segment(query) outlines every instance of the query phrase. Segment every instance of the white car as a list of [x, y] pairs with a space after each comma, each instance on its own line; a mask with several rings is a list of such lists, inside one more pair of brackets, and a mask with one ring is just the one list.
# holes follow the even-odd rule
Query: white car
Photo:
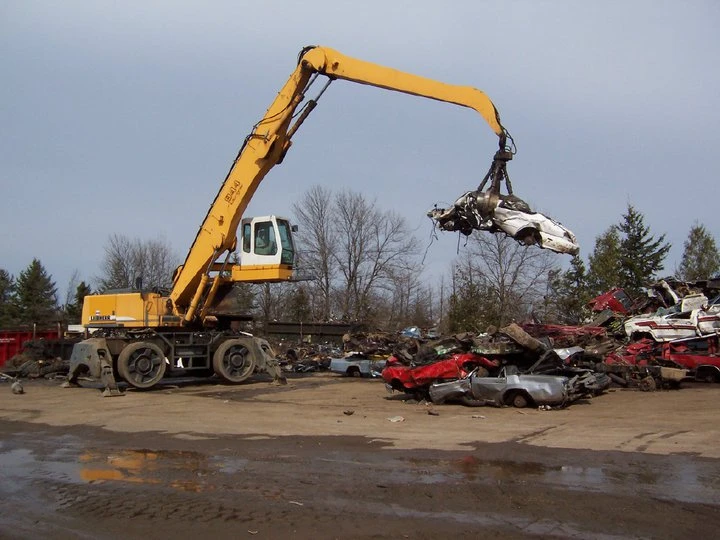
[[468, 236], [474, 230], [485, 230], [491, 232], [502, 232], [525, 245], [536, 245], [555, 252], [576, 255], [579, 251], [579, 246], [573, 233], [558, 222], [540, 213], [532, 212], [527, 204], [517, 197], [508, 195], [494, 196], [488, 192], [470, 191], [459, 197], [450, 209], [436, 208], [428, 212], [428, 216], [435, 220], [440, 229], [448, 231], [459, 231]]
[[661, 309], [651, 315], [640, 315], [627, 319], [624, 324], [625, 334], [632, 339], [649, 336], [656, 341], [669, 341], [714, 333], [720, 329], [720, 295], [709, 302], [703, 294], [692, 294], [684, 297], [678, 304], [666, 309]]

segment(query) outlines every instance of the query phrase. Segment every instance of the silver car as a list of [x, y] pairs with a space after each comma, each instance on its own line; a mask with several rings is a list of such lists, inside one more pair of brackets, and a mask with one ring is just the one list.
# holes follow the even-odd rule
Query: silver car
[[331, 358], [329, 369], [331, 372], [338, 373], [353, 377], [379, 377], [382, 371], [385, 366], [386, 360], [361, 358], [352, 356], [343, 358]]
[[545, 405], [552, 406], [563, 406], [576, 397], [571, 391], [570, 379], [563, 376], [518, 374], [513, 366], [506, 366], [498, 377], [477, 377], [472, 374], [468, 377], [460, 380], [430, 385], [429, 391], [432, 402], [438, 404], [450, 400], [457, 400], [468, 406], [480, 406], [484, 405], [524, 407]]

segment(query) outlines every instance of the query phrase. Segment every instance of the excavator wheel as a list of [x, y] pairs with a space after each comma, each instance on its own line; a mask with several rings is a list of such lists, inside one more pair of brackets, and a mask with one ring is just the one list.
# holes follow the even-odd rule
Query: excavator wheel
[[166, 362], [164, 353], [156, 344], [148, 342], [135, 342], [124, 348], [119, 354], [117, 362], [117, 369], [120, 376], [130, 385], [139, 389], [148, 389], [154, 386], [163, 378], [166, 368]]
[[245, 380], [253, 374], [255, 366], [255, 360], [249, 349], [245, 345], [241, 339], [230, 339], [221, 344], [215, 352], [213, 358], [213, 367], [216, 374], [222, 379], [230, 383], [239, 383]]

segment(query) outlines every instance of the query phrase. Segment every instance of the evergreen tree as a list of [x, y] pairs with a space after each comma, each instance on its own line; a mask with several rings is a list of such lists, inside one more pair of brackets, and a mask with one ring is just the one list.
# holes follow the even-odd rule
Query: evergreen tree
[[587, 273], [584, 262], [579, 255], [574, 255], [571, 261], [569, 269], [557, 276], [551, 283], [557, 315], [562, 322], [568, 324], [580, 324], [588, 314], [587, 303], [592, 297], [589, 290]]
[[617, 226], [622, 235], [620, 243], [620, 270], [622, 286], [631, 298], [637, 298], [642, 292], [643, 288], [656, 279], [656, 273], [664, 268], [663, 262], [671, 246], [665, 242], [665, 234], [656, 239], [650, 234], [649, 229], [644, 222], [644, 216], [635, 209], [632, 205], [628, 205], [626, 214], [622, 215], [623, 221]]
[[57, 292], [55, 284], [38, 259], [33, 259], [29, 266], [19, 274], [16, 283], [16, 289], [19, 324], [31, 324], [35, 323], [39, 326], [46, 326], [54, 323], [58, 320], [57, 305]]
[[449, 299], [448, 320], [448, 328], [451, 333], [470, 331], [484, 331], [485, 321], [483, 321], [485, 314], [483, 307], [489, 305], [487, 291], [469, 257], [454, 269], [453, 278], [452, 293]]
[[720, 255], [714, 238], [704, 227], [696, 222], [691, 229], [687, 239], [684, 244], [684, 250], [678, 272], [679, 277], [686, 281], [693, 281], [707, 279], [717, 274], [720, 269]]
[[83, 280], [77, 285], [73, 300], [73, 301], [65, 306], [65, 313], [68, 324], [81, 324], [82, 309], [85, 296], [92, 294], [91, 288]]
[[4, 269], [0, 269], [0, 328], [6, 328], [16, 324], [17, 312], [15, 291], [16, 289], [14, 277]]
[[309, 295], [306, 289], [302, 284], [290, 292], [288, 302], [286, 317], [293, 321], [308, 322], [312, 320], [312, 309]]
[[589, 291], [589, 296], [595, 296], [607, 291], [615, 287], [623, 286], [620, 275], [620, 238], [617, 226], [611, 226], [595, 240], [595, 246], [593, 251], [589, 257], [589, 269], [587, 275], [587, 283]]

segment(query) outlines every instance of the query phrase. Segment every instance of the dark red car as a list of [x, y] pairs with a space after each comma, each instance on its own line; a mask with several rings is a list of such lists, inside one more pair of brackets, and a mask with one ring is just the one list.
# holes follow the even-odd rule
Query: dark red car
[[382, 372], [382, 378], [390, 388], [397, 391], [410, 392], [427, 389], [432, 382], [454, 380], [465, 377], [475, 368], [484, 368], [483, 374], [487, 375], [488, 370], [493, 370], [499, 367], [499, 362], [490, 360], [472, 352], [455, 354], [448, 358], [429, 364], [418, 366], [408, 366], [401, 363], [394, 355], [388, 359], [385, 367]]
[[648, 339], [644, 339], [630, 344], [606, 357], [604, 362], [609, 365], [620, 364], [644, 366], [660, 363], [666, 365], [673, 365], [687, 369], [690, 375], [699, 381], [720, 382], [720, 337], [716, 334], [679, 339], [661, 343]]

